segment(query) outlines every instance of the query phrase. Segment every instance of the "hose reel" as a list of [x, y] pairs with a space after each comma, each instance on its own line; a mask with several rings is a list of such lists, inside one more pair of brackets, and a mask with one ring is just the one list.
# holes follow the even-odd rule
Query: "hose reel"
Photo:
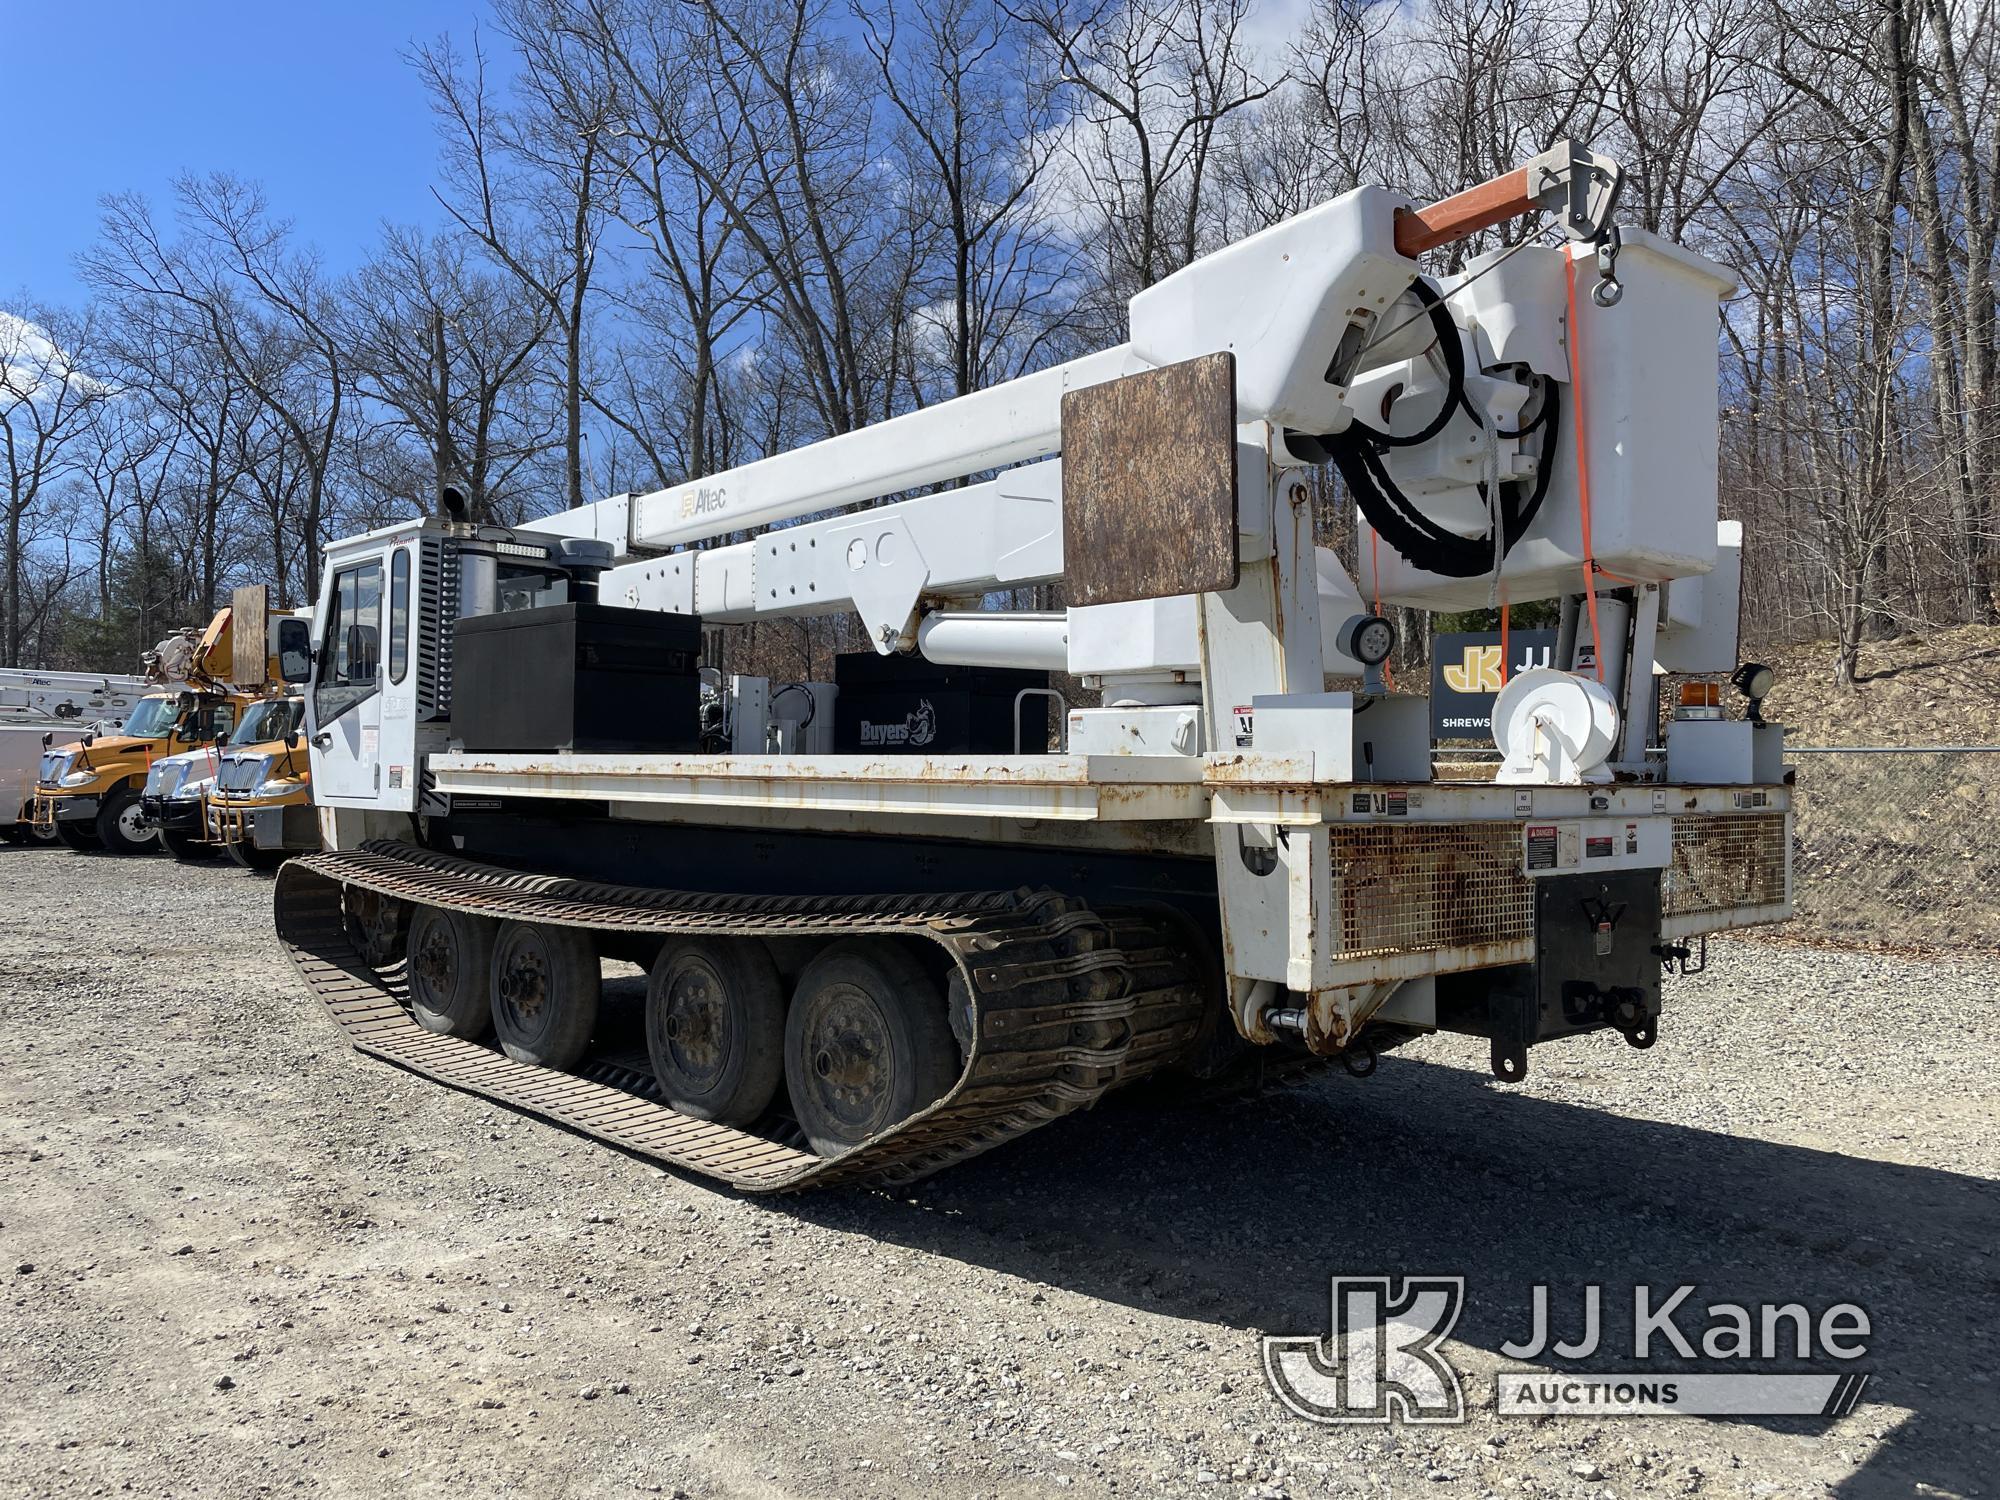
[[[1497, 430], [1466, 395], [1467, 364], [1462, 336], [1443, 297], [1421, 276], [1410, 287], [1430, 319], [1444, 366], [1446, 390], [1437, 412], [1416, 432], [1398, 437], [1354, 420], [1344, 432], [1314, 436], [1287, 432], [1287, 445], [1300, 456], [1333, 463], [1374, 531], [1414, 567], [1443, 576], [1467, 578], [1493, 573], [1532, 524], [1547, 493], [1554, 468], [1561, 421], [1559, 385], [1552, 378], [1539, 378], [1540, 410], [1513, 431]], [[1497, 439], [1518, 440], [1540, 431], [1542, 439], [1533, 480], [1524, 492], [1519, 483], [1501, 482], [1497, 503], [1483, 480], [1475, 488], [1495, 518], [1485, 535], [1465, 536], [1438, 523], [1402, 492], [1383, 461], [1392, 449], [1420, 446], [1435, 439], [1461, 410]]]

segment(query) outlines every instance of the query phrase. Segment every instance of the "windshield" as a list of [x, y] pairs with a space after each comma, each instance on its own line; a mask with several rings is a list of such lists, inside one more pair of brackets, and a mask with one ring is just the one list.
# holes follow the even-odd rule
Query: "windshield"
[[299, 699], [274, 699], [260, 701], [250, 707], [229, 742], [231, 747], [286, 738], [298, 722]]
[[123, 735], [145, 739], [163, 738], [171, 731], [179, 715], [180, 705], [177, 697], [160, 696], [144, 698], [135, 707], [121, 729]]

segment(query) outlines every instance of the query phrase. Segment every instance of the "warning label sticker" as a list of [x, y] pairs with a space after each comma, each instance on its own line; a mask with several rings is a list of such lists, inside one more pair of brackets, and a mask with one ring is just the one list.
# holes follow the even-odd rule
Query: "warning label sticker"
[[1609, 859], [1615, 854], [1615, 831], [1592, 824], [1593, 831], [1586, 837], [1585, 825], [1573, 822], [1551, 823], [1530, 823], [1523, 828], [1524, 870], [1530, 874], [1577, 870], [1588, 859]]
[[1526, 858], [1526, 868], [1531, 871], [1538, 870], [1552, 870], [1557, 868], [1558, 846], [1558, 825], [1529, 825], [1524, 831]]

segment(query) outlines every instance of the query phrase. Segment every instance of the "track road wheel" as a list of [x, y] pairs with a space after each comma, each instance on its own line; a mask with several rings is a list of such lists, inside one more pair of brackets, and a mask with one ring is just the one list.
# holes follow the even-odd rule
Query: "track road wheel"
[[427, 1030], [470, 1040], [482, 1039], [492, 1027], [491, 971], [497, 925], [494, 920], [437, 908], [418, 907], [410, 921], [408, 987], [415, 1020]]
[[162, 847], [176, 860], [183, 863], [197, 863], [209, 861], [214, 855], [213, 847], [186, 834], [170, 832], [162, 828], [157, 836]]
[[92, 824], [81, 820], [58, 821], [53, 825], [56, 840], [72, 851], [85, 852], [99, 850], [102, 845]]
[[156, 846], [153, 831], [146, 822], [140, 804], [140, 793], [129, 787], [121, 787], [105, 797], [95, 818], [95, 830], [99, 843], [110, 852], [120, 854], [152, 853]]
[[647, 988], [646, 1037], [656, 1078], [669, 1104], [683, 1114], [733, 1125], [747, 1125], [765, 1112], [775, 1095], [784, 1073], [784, 993], [776, 966], [763, 943], [745, 939], [689, 940], [668, 943], [651, 967]]
[[348, 887], [344, 892], [344, 924], [348, 936], [365, 963], [379, 972], [392, 966], [404, 957], [411, 912], [408, 903], [357, 887]]
[[833, 944], [802, 971], [786, 1023], [785, 1072], [794, 1112], [814, 1151], [833, 1156], [880, 1134], [943, 1095], [957, 1078], [962, 1063], [938, 984], [901, 947], [882, 939], [856, 939]]
[[277, 870], [288, 856], [284, 850], [265, 850], [243, 838], [226, 845], [228, 857], [241, 868], [268, 873]]
[[572, 1068], [584, 1055], [595, 1029], [601, 986], [601, 972], [590, 936], [578, 929], [509, 920], [500, 926], [493, 952], [490, 985], [492, 1018], [503, 1052], [514, 1060], [559, 1070]]

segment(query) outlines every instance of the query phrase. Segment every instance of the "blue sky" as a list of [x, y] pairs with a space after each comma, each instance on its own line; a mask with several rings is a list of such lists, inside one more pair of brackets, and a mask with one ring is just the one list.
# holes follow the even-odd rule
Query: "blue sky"
[[0, 99], [4, 99], [10, 144], [0, 182], [0, 305], [11, 304], [20, 290], [58, 303], [83, 300], [70, 260], [94, 238], [101, 194], [134, 187], [163, 204], [177, 172], [226, 169], [264, 183], [273, 208], [322, 249], [332, 270], [346, 270], [365, 255], [383, 219], [432, 223], [439, 215], [429, 190], [435, 156], [433, 124], [421, 88], [399, 55], [410, 42], [446, 31], [465, 44], [486, 14], [477, 0], [0, 0]]

